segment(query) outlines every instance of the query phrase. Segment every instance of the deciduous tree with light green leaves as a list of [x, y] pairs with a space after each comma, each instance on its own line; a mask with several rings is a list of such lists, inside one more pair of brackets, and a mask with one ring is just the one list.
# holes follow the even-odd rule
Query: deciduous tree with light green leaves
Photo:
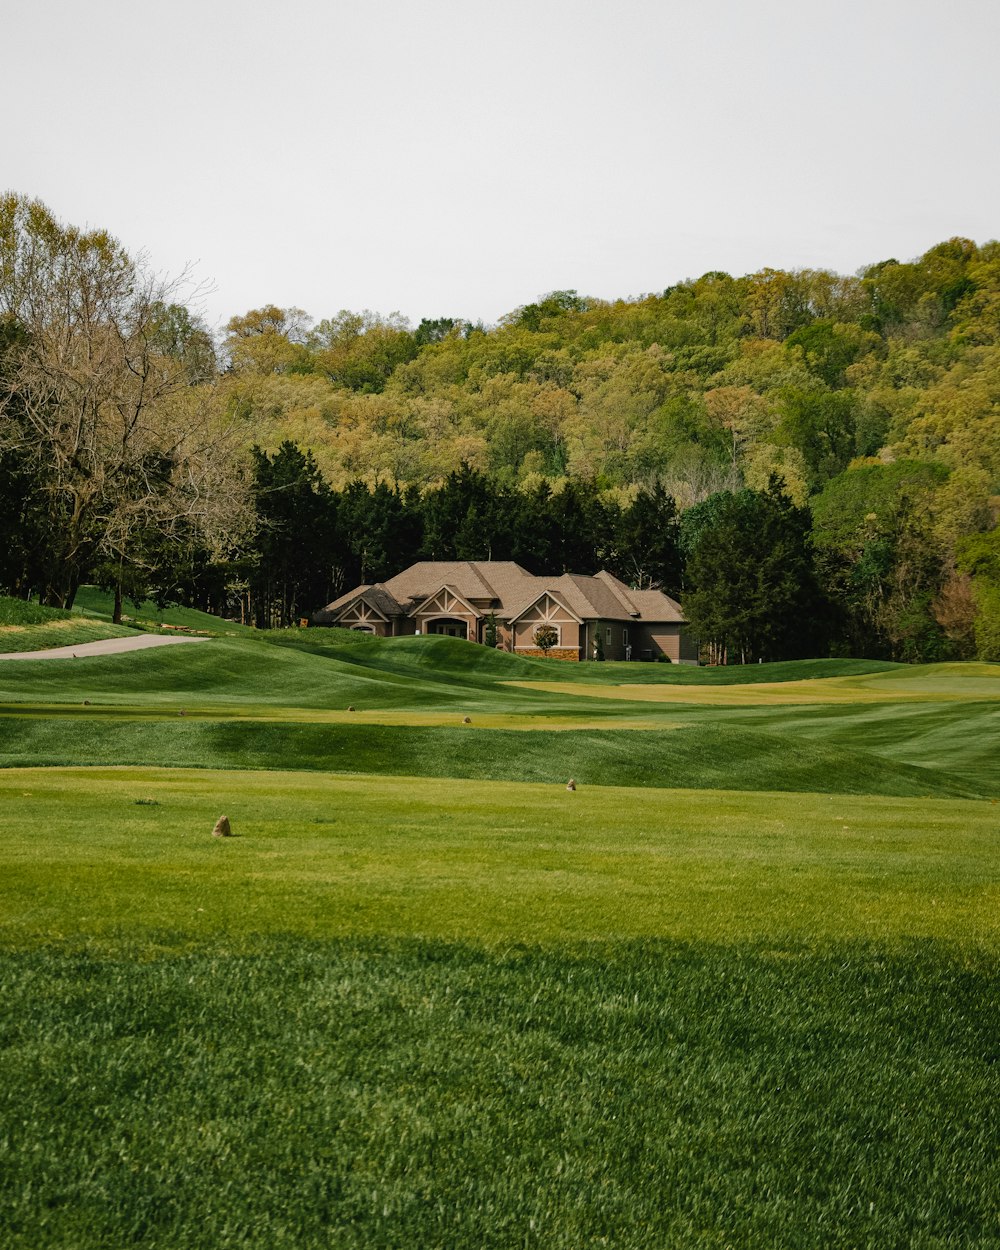
[[[175, 286], [163, 281], [103, 230], [85, 231], [60, 223], [42, 202], [10, 194], [0, 197], [0, 318], [18, 331], [6, 356], [0, 404], [0, 452], [17, 456], [45, 497], [47, 516], [46, 551], [35, 590], [47, 605], [69, 607], [81, 580], [98, 566], [119, 569], [117, 617], [126, 568], [149, 564], [155, 540], [179, 528], [235, 528], [245, 500], [238, 473], [230, 472], [232, 443], [211, 399], [192, 388], [192, 369], [200, 373], [206, 349], [204, 333], [194, 333], [189, 317], [185, 334], [176, 310]], [[197, 365], [188, 355], [196, 347]]]

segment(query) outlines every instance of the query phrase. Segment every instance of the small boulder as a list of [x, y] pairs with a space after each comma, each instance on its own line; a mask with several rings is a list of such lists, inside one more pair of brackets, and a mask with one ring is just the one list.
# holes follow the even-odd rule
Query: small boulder
[[462, 723], [465, 724], [471, 724], [472, 722], [471, 717], [467, 716], [465, 716]]
[[353, 712], [356, 710], [354, 705], [348, 705], [347, 710], [349, 712]]
[[575, 780], [571, 778], [567, 783], [566, 788], [567, 791], [575, 791], [577, 787]]
[[228, 816], [222, 815], [217, 821], [212, 831], [212, 836], [221, 838], [233, 836], [230, 823]]

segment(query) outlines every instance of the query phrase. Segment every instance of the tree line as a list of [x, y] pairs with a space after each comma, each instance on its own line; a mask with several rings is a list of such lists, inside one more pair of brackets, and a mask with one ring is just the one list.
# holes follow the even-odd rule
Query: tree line
[[1000, 656], [1000, 556], [996, 527], [1000, 461], [1000, 245], [953, 238], [911, 262], [883, 261], [850, 278], [820, 271], [707, 274], [643, 298], [608, 302], [557, 291], [514, 311], [493, 328], [443, 316], [411, 326], [400, 316], [342, 311], [316, 323], [300, 310], [264, 306], [233, 318], [217, 338], [191, 313], [185, 284], [164, 282], [105, 233], [64, 226], [38, 201], [10, 194], [0, 198], [0, 579], [6, 591], [69, 606], [82, 579], [112, 588], [118, 604], [150, 593], [279, 626], [300, 618], [358, 582], [380, 580], [416, 558], [515, 559], [537, 573], [609, 568], [625, 581], [678, 593], [712, 655], [733, 659], [821, 652], [915, 659]]

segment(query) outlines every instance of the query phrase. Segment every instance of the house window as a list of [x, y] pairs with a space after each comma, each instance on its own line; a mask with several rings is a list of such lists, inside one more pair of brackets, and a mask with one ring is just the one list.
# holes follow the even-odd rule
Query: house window
[[612, 640], [612, 629], [609, 625], [606, 628], [606, 644], [610, 645]]
[[629, 642], [629, 632], [627, 628], [623, 628], [622, 635], [622, 643], [627, 646]]

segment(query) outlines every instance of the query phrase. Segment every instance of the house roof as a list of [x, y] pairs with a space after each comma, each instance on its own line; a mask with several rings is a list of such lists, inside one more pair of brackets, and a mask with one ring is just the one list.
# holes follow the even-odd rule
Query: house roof
[[[579, 623], [585, 618], [579, 615], [569, 601], [569, 597], [551, 582], [540, 587], [535, 587], [532, 598], [513, 609], [503, 613], [504, 619], [517, 621], [540, 600], [546, 596], [552, 598], [559, 606], [568, 611]], [[538, 578], [537, 582], [545, 582], [546, 579]]]
[[[420, 598], [409, 611], [408, 616], [427, 615], [429, 601], [435, 599], [443, 592], [450, 595], [473, 615], [478, 615], [476, 607], [453, 585], [445, 583], [437, 587], [427, 595]], [[441, 615], [440, 611], [435, 615]]]
[[551, 577], [533, 576], [514, 561], [420, 561], [381, 584], [359, 586], [332, 602], [316, 615], [320, 620], [332, 620], [360, 596], [387, 616], [401, 616], [413, 612], [426, 598], [446, 586], [468, 601], [480, 601], [478, 610], [484, 614], [491, 611], [504, 620], [516, 620], [547, 591], [553, 592], [577, 618], [630, 621], [684, 622], [683, 610], [675, 600], [657, 590], [634, 591], [605, 570], [593, 575], [567, 574]]
[[401, 613], [402, 608], [381, 584], [363, 584], [346, 593], [322, 609], [322, 616], [337, 615], [361, 598], [387, 618]]
[[512, 562], [425, 561], [416, 563], [384, 583], [386, 590], [401, 604], [415, 605], [446, 584], [467, 599], [501, 599], [501, 594], [491, 581], [495, 577], [505, 585], [513, 575], [529, 579], [531, 575]]

